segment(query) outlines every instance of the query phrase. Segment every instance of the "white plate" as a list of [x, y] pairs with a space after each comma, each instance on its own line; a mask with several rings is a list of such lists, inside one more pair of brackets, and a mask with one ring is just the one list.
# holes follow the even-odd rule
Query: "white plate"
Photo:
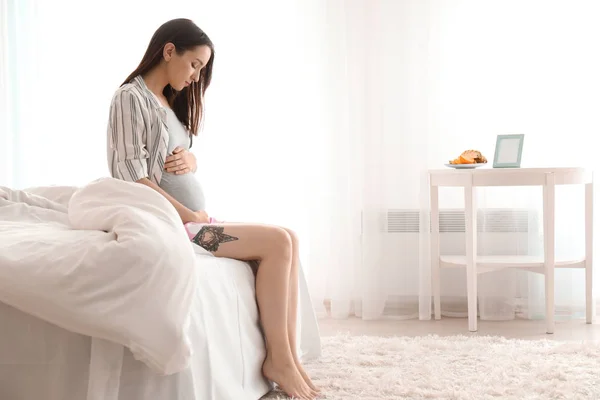
[[474, 164], [445, 164], [446, 167], [457, 169], [472, 169], [487, 165], [487, 163], [476, 163]]

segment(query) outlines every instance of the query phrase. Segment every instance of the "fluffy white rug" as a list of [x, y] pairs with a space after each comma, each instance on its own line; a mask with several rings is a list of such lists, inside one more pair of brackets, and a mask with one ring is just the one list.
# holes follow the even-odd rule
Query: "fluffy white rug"
[[[600, 347], [598, 343], [512, 340], [496, 337], [463, 336], [445, 337], [432, 336], [411, 338], [403, 337], [373, 337], [340, 335], [323, 338], [323, 357], [318, 361], [307, 364], [306, 368], [323, 391], [321, 398], [330, 400], [433, 399], [500, 399], [504, 400], [549, 399], [600, 399]], [[280, 393], [274, 392], [262, 399], [288, 399]]]

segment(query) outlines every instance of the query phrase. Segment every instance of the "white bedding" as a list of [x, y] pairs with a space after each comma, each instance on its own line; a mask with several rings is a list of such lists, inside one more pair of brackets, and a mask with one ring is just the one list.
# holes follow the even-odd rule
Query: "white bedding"
[[143, 363], [134, 359], [130, 351], [118, 344], [73, 333], [0, 303], [0, 399], [21, 400], [203, 400], [258, 399], [271, 388], [260, 373], [265, 354], [264, 343], [258, 321], [258, 314], [254, 297], [254, 277], [248, 265], [238, 261], [197, 254], [196, 266], [199, 270], [198, 287], [194, 297], [189, 335], [193, 350], [190, 366], [180, 372], [169, 375], [158, 374]]
[[189, 365], [191, 350], [186, 328], [190, 318], [190, 310], [197, 283], [194, 253], [176, 212], [160, 194], [145, 186], [108, 178], [95, 181], [72, 193], [67, 206], [29, 192], [0, 188], [0, 301], [71, 331], [112, 341], [130, 348], [134, 355], [159, 373], [169, 374], [180, 371]]
[[[253, 276], [247, 264], [234, 260], [215, 257], [189, 242], [177, 215], [161, 196], [145, 187], [108, 178], [96, 181], [80, 189], [69, 187], [48, 187], [16, 191], [0, 187], [0, 301], [12, 307], [0, 306], [0, 325], [5, 336], [0, 335], [0, 383], [0, 395], [21, 400], [42, 395], [49, 400], [64, 398], [64, 393], [79, 393], [70, 399], [134, 400], [139, 399], [200, 400], [257, 399], [269, 388], [259, 372], [264, 355], [264, 345], [258, 322]], [[320, 356], [319, 334], [304, 275], [301, 271], [300, 281], [299, 346], [304, 359]], [[54, 354], [53, 361], [64, 361], [60, 368], [48, 368], [48, 358]], [[60, 338], [64, 352], [57, 352], [52, 343]], [[73, 374], [85, 365], [89, 367], [87, 373]], [[36, 379], [36, 387], [25, 384]]]

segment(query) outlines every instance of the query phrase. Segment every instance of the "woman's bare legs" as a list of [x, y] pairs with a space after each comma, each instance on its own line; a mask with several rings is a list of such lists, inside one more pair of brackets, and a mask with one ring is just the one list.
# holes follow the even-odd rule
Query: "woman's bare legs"
[[[300, 272], [299, 241], [295, 231], [282, 227], [280, 228], [286, 231], [290, 237], [292, 249], [292, 256], [289, 285], [289, 298], [287, 322], [287, 326], [290, 349], [297, 368], [305, 381], [313, 391], [318, 392], [320, 391], [313, 383], [303, 367], [297, 353], [297, 323], [298, 301], [299, 274]], [[237, 223], [231, 223], [226, 226], [235, 225]], [[253, 270], [258, 270], [253, 264]], [[263, 225], [267, 227], [268, 225]]]
[[318, 392], [319, 390], [313, 383], [301, 364], [300, 360], [297, 353], [297, 322], [298, 300], [298, 293], [300, 266], [299, 249], [299, 241], [295, 232], [286, 228], [282, 228], [289, 234], [292, 246], [292, 258], [290, 275], [289, 292], [288, 325], [288, 335], [292, 354], [297, 367], [302, 376], [311, 389]]
[[288, 331], [288, 322], [290, 278], [292, 263], [292, 245], [290, 235], [283, 229], [269, 226], [238, 224], [226, 224], [222, 225], [206, 225], [202, 227], [193, 241], [218, 257], [226, 257], [241, 260], [260, 260], [256, 278], [256, 291], [261, 321], [266, 338], [267, 354], [263, 367], [263, 373], [269, 379], [277, 383], [288, 395], [301, 399], [313, 399], [316, 394], [307, 384], [299, 371], [290, 346]]

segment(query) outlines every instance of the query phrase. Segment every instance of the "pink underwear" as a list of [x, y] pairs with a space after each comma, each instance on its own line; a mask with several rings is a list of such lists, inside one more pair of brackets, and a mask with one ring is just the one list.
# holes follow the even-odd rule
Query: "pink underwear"
[[223, 222], [217, 220], [212, 217], [211, 216], [208, 223], [201, 223], [189, 222], [184, 224], [184, 226], [188, 235], [189, 239], [192, 240], [198, 232], [202, 227], [202, 226]]

